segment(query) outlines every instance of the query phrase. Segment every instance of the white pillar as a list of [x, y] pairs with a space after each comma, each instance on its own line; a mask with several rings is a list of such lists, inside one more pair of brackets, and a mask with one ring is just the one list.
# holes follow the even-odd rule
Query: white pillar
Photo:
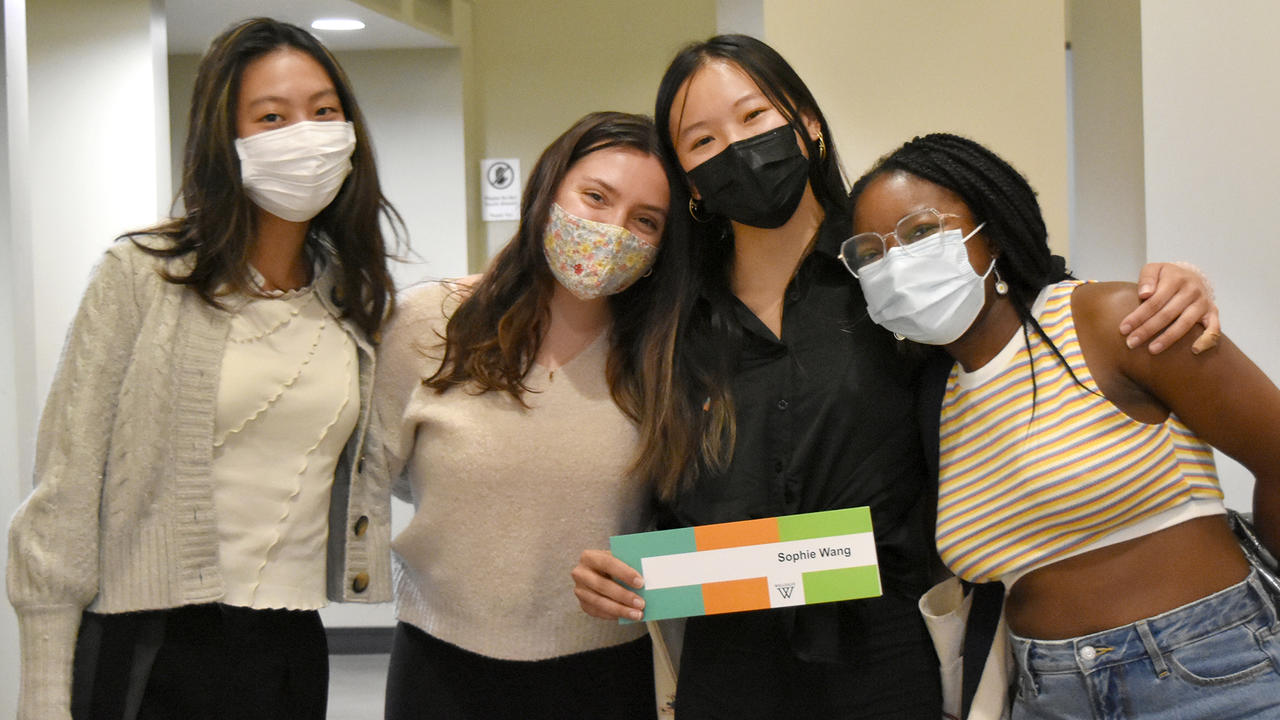
[[[91, 267], [117, 234], [154, 223], [170, 200], [167, 102], [163, 0], [96, 0], [91, 7], [78, 0], [4, 0], [0, 94], [0, 516], [7, 520], [30, 489], [37, 416], [53, 374], [67, 327], [80, 299]], [[0, 717], [15, 716], [19, 667], [16, 619], [6, 602], [0, 612]]]
[[[23, 394], [19, 368], [31, 369], [29, 343], [18, 342], [20, 336], [30, 339], [29, 323], [19, 327], [20, 298], [26, 297], [30, 287], [29, 254], [17, 246], [26, 219], [20, 211], [24, 203], [14, 201], [14, 197], [25, 185], [20, 176], [23, 165], [25, 143], [13, 141], [25, 138], [25, 112], [14, 112], [25, 107], [25, 48], [23, 3], [19, 0], [6, 0], [0, 13], [0, 392], [0, 518], [10, 518], [28, 484], [23, 469], [29, 461], [30, 448], [24, 447], [18, 438], [28, 436], [34, 413], [30, 391]], [[6, 602], [0, 612], [0, 717], [15, 717], [19, 666], [16, 616]], [[7, 565], [7, 554], [0, 554], [0, 575]]]
[[97, 0], [89, 12], [81, 0], [41, 0], [27, 6], [30, 211], [36, 389], [41, 400], [49, 386], [67, 326], [73, 316], [93, 264], [119, 233], [153, 224], [169, 201], [168, 108], [162, 0]]
[[[1143, 1], [1141, 10], [1147, 257], [1187, 260], [1205, 269], [1215, 286], [1225, 332], [1275, 381], [1280, 383], [1280, 328], [1276, 321], [1280, 300], [1276, 287], [1276, 270], [1280, 265], [1280, 244], [1276, 240], [1276, 197], [1280, 195], [1280, 147], [1275, 134], [1280, 125], [1280, 99], [1275, 92], [1280, 46], [1273, 41], [1280, 28], [1280, 7], [1271, 0], [1240, 0], [1228, 3], [1205, 3], [1198, 0]], [[1252, 476], [1219, 453], [1219, 465], [1229, 505], [1247, 509], [1251, 501]]]

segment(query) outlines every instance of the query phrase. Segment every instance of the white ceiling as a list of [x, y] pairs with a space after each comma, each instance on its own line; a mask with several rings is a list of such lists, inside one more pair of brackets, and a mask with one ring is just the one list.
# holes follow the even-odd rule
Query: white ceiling
[[432, 34], [406, 25], [348, 0], [165, 0], [167, 33], [169, 54], [203, 54], [213, 38], [236, 21], [251, 17], [266, 16], [295, 24], [310, 30], [310, 23], [319, 17], [345, 17], [359, 19], [367, 25], [363, 30], [342, 32], [311, 30], [328, 48], [335, 50], [447, 47], [452, 45]]

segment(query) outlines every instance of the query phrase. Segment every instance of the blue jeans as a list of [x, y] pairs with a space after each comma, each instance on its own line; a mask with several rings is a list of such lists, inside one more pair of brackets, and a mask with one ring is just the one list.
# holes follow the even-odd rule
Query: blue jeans
[[1251, 572], [1247, 580], [1182, 607], [1122, 627], [1067, 640], [1031, 640], [1011, 634], [1011, 650], [1017, 663], [1012, 720], [1129, 720], [1153, 718], [1164, 720], [1210, 719], [1215, 720], [1280, 718], [1280, 628], [1276, 603]]

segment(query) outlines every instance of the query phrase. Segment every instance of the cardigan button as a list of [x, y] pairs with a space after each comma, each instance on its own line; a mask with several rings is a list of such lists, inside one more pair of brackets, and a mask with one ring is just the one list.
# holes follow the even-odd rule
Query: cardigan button
[[369, 520], [367, 516], [360, 516], [356, 521], [353, 528], [354, 535], [358, 538], [364, 536], [367, 530], [369, 524]]
[[365, 458], [362, 454], [358, 459], [356, 465], [356, 470], [358, 474], [363, 474], [364, 472]]
[[353, 591], [357, 593], [363, 593], [368, 588], [369, 582], [369, 575], [363, 571], [355, 575], [353, 579], [352, 586]]

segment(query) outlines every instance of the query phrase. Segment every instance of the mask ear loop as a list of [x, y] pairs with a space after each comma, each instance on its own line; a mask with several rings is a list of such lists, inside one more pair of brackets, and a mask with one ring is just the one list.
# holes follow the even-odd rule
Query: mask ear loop
[[[993, 272], [995, 273], [996, 282], [994, 288], [997, 295], [1003, 296], [1008, 294], [1009, 288], [1008, 284], [1000, 277], [996, 264], [998, 258], [993, 256], [987, 271], [982, 274], [980, 278], [984, 279]], [[966, 242], [980, 231], [986, 225], [985, 221], [978, 225], [975, 229], [965, 236], [962, 242]]]

